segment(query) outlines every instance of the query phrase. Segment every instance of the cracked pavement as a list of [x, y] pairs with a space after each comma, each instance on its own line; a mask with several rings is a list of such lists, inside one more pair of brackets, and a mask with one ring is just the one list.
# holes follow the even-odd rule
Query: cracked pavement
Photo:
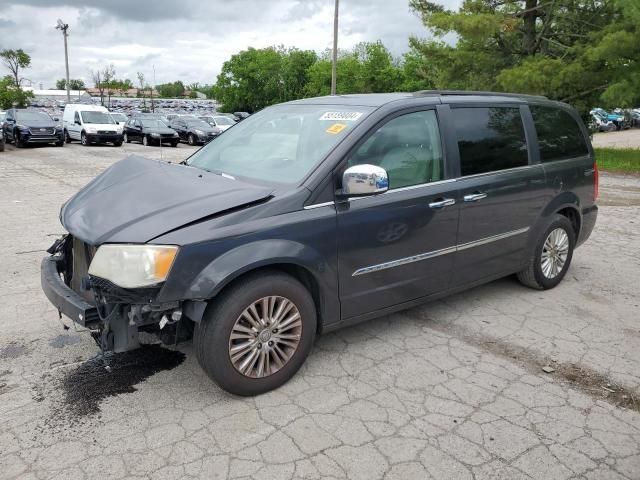
[[[640, 352], [640, 297], [637, 290], [640, 279], [640, 177], [601, 174], [601, 211], [591, 240], [577, 250], [567, 277], [555, 290], [543, 292], [528, 289], [509, 278], [403, 312], [320, 337], [309, 359], [294, 379], [280, 389], [255, 398], [236, 398], [218, 389], [199, 368], [190, 343], [177, 346], [187, 359], [173, 369], [162, 371], [135, 385], [132, 392], [105, 397], [94, 414], [77, 417], [67, 407], [60, 380], [95, 356], [98, 351], [89, 334], [65, 329], [39, 288], [39, 264], [45, 250], [62, 231], [57, 218], [60, 205], [81, 186], [128, 151], [158, 158], [161, 149], [136, 145], [84, 148], [74, 143], [63, 148], [34, 148], [15, 150], [11, 145], [0, 156], [1, 261], [0, 297], [0, 479], [90, 478], [395, 479], [630, 479], [640, 479], [640, 404]], [[181, 160], [195, 149], [182, 146], [161, 151], [165, 159]], [[545, 374], [540, 367], [551, 366], [555, 372]], [[624, 396], [630, 409], [617, 405]]]

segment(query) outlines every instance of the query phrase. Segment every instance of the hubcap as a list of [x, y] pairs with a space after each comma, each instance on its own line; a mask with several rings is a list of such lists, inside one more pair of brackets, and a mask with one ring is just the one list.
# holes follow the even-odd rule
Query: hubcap
[[286, 365], [297, 350], [302, 335], [302, 322], [299, 311], [294, 303], [285, 297], [276, 296], [262, 297], [250, 305], [243, 311], [234, 324], [229, 341], [229, 355], [234, 368], [242, 375], [253, 378], [262, 378], [274, 374]]
[[541, 258], [541, 266], [542, 272], [547, 278], [552, 279], [556, 277], [563, 269], [567, 259], [569, 251], [569, 238], [565, 230], [561, 228], [557, 228], [550, 232], [544, 243]]

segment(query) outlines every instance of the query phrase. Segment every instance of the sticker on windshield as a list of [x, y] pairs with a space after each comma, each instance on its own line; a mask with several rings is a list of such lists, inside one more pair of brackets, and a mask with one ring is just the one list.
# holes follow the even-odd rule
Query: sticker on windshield
[[346, 128], [348, 128], [346, 124], [339, 123], [335, 123], [327, 129], [326, 130], [327, 133], [336, 134], [340, 133], [340, 132]]
[[356, 121], [364, 114], [361, 112], [325, 112], [318, 120], [342, 121]]

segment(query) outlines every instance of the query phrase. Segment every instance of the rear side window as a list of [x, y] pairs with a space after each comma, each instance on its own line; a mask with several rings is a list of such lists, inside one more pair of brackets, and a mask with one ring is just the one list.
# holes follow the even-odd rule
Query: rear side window
[[559, 160], [588, 155], [588, 148], [581, 130], [575, 119], [566, 111], [562, 109], [552, 107], [530, 106], [530, 108], [537, 134], [540, 153], [540, 158], [543, 163], [555, 160]]
[[523, 123], [518, 107], [474, 107], [472, 108], [456, 108], [451, 110], [456, 131], [460, 155], [461, 175], [466, 176], [524, 166], [528, 165], [528, 153]]

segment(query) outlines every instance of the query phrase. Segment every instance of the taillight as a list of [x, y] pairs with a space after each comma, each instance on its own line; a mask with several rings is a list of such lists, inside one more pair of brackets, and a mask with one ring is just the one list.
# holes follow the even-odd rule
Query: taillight
[[598, 199], [599, 195], [599, 172], [597, 162], [594, 161], [594, 201]]

